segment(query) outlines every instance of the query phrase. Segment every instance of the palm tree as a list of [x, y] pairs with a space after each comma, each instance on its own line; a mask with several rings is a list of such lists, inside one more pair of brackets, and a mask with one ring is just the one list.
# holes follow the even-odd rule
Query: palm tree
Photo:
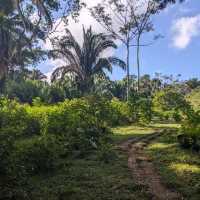
[[0, 79], [7, 75], [10, 70], [13, 71], [15, 67], [19, 67], [23, 69], [25, 66], [35, 62], [36, 64], [44, 54], [44, 50], [43, 52], [40, 47], [34, 46], [37, 42], [36, 38], [33, 39], [30, 35], [30, 31], [28, 32], [23, 29], [23, 22], [20, 20], [18, 15], [13, 15], [15, 16], [0, 16]]
[[3, 79], [8, 72], [18, 66], [23, 68], [26, 64], [30, 64], [33, 60], [37, 60], [42, 53], [39, 47], [36, 47], [37, 38], [43, 39], [43, 32], [39, 28], [37, 24], [32, 23], [29, 19], [31, 12], [25, 15], [22, 13], [20, 5], [22, 1], [18, 0], [3, 0], [0, 4], [0, 79]]
[[[7, 16], [13, 11], [18, 13], [25, 26], [28, 24], [28, 20], [26, 15], [25, 17], [25, 14], [24, 9], [25, 11], [27, 7], [26, 7], [29, 3], [32, 7], [36, 7], [37, 11], [35, 12], [38, 13], [38, 17], [42, 17], [43, 16], [48, 24], [51, 25], [52, 25], [51, 11], [53, 9], [57, 9], [58, 5], [59, 5], [58, 1], [54, 1], [53, 3], [43, 0], [31, 0], [32, 2], [32, 6], [29, 2], [22, 0], [1, 0], [0, 5], [0, 10], [1, 14], [3, 14]], [[29, 8], [30, 10], [30, 7]], [[26, 13], [27, 15], [27, 12]]]
[[91, 92], [92, 88], [94, 85], [94, 75], [99, 74], [105, 74], [105, 69], [112, 73], [113, 65], [121, 67], [123, 69], [125, 69], [126, 65], [124, 62], [116, 57], [104, 57], [103, 54], [107, 49], [112, 48], [116, 49], [117, 47], [113, 41], [111, 36], [102, 33], [98, 34], [93, 32], [91, 26], [87, 31], [83, 26], [83, 43], [81, 47], [69, 30], [66, 30], [66, 35], [62, 39], [58, 40], [58, 39], [54, 40], [53, 45], [54, 49], [51, 53], [54, 59], [61, 59], [65, 61], [65, 65], [58, 67], [53, 73], [51, 78], [53, 82], [57, 79], [64, 79], [65, 75], [70, 73], [75, 76], [80, 90], [84, 93]]

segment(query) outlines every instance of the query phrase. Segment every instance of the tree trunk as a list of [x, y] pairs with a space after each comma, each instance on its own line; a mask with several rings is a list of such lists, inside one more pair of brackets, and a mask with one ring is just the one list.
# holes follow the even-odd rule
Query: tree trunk
[[3, 93], [4, 88], [5, 86], [5, 82], [8, 71], [8, 67], [4, 62], [0, 62], [0, 94]]
[[138, 93], [140, 90], [140, 34], [137, 38], [137, 76], [138, 80], [137, 85]]
[[126, 48], [127, 53], [126, 51], [127, 55], [126, 61], [127, 69], [127, 101], [129, 101], [129, 97], [130, 87], [130, 78], [129, 63], [129, 58], [130, 50], [129, 45], [128, 43], [126, 47], [127, 49]]

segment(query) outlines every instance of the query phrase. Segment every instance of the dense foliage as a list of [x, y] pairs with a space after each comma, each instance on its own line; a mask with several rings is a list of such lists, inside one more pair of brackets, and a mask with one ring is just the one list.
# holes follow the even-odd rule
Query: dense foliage
[[[136, 19], [140, 20], [143, 14], [134, 13], [134, 7], [125, 7], [119, 4], [119, 1], [110, 1], [109, 4], [117, 6], [119, 14], [124, 13], [130, 17], [130, 23], [125, 16], [125, 25], [119, 29], [118, 34], [113, 32], [108, 16], [105, 16], [108, 21], [107, 27], [111, 28], [108, 34], [92, 32], [92, 27], [86, 30], [83, 27], [83, 41], [81, 45], [67, 27], [62, 37], [51, 37], [56, 31], [53, 26], [55, 21], [67, 25], [69, 12], [72, 18], [76, 18], [80, 9], [85, 4], [78, 0], [26, 0], [1, 0], [0, 5], [0, 200], [22, 199], [32, 199], [28, 193], [33, 190], [30, 183], [30, 176], [34, 180], [41, 176], [47, 176], [57, 169], [73, 170], [68, 161], [82, 159], [86, 161], [88, 155], [100, 163], [108, 163], [117, 157], [112, 148], [111, 127], [133, 123], [146, 124], [159, 121], [182, 123], [178, 140], [181, 146], [200, 152], [200, 128], [199, 95], [200, 81], [195, 78], [185, 81], [180, 81], [179, 77], [169, 76], [156, 73], [154, 78], [147, 74], [140, 76], [139, 69], [139, 56], [138, 60], [138, 77], [129, 74], [129, 52], [127, 52], [127, 64], [122, 60], [113, 56], [109, 56], [108, 50], [117, 48], [115, 41], [119, 33], [126, 37], [128, 50], [131, 40], [137, 35], [136, 22], [126, 11], [130, 10], [130, 14], [137, 14]], [[45, 74], [35, 68], [41, 60], [46, 59], [48, 55], [49, 59], [61, 59], [65, 66], [55, 66], [50, 82]], [[127, 77], [121, 80], [111, 80], [108, 74], [116, 66], [120, 66], [123, 70], [127, 70]], [[170, 3], [175, 3], [175, 0], [150, 0], [157, 6], [159, 11], [163, 9]], [[48, 52], [42, 48], [43, 42], [49, 38], [53, 48]], [[151, 24], [147, 22], [147, 31], [153, 30]], [[153, 15], [158, 11], [149, 10], [149, 15]], [[134, 30], [129, 38], [129, 29]], [[194, 100], [190, 100], [192, 95]]]
[[35, 100], [34, 106], [19, 104], [17, 101], [1, 98], [0, 103], [0, 144], [0, 157], [1, 161], [0, 166], [1, 172], [0, 176], [2, 181], [0, 185], [1, 189], [0, 197], [4, 198], [8, 198], [8, 194], [15, 199], [19, 191], [26, 182], [28, 176], [36, 175], [42, 173], [46, 173], [59, 167], [57, 162], [59, 157], [83, 157], [91, 151], [99, 151], [99, 159], [107, 161], [109, 156], [113, 156], [109, 146], [110, 131], [106, 125], [117, 125], [130, 122], [131, 114], [128, 104], [115, 99], [110, 102], [104, 99], [91, 96], [89, 97], [70, 100], [66, 100], [62, 103], [54, 105], [42, 105]]
[[191, 111], [189, 112], [188, 113], [187, 118], [184, 120], [180, 131], [181, 131], [181, 133], [178, 137], [178, 140], [180, 144], [182, 147], [187, 149], [188, 147], [189, 149], [191, 148], [195, 151], [200, 152], [200, 112], [198, 111]]

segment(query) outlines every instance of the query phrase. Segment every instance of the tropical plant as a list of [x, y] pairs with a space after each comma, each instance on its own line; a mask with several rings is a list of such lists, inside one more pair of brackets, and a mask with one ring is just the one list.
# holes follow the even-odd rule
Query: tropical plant
[[15, 13], [13, 9], [12, 11], [6, 15], [1, 13], [0, 17], [0, 78], [1, 78], [7, 74], [9, 70], [13, 70], [16, 66], [21, 66], [19, 67], [23, 68], [34, 61], [39, 61], [38, 59], [43, 53], [43, 52], [40, 47], [36, 46], [37, 41], [35, 37], [31, 34], [37, 32], [37, 36], [40, 38], [43, 38], [42, 32], [33, 25], [29, 24], [28, 28], [24, 27], [24, 22], [20, 19], [20, 15]]
[[[58, 11], [60, 7], [60, 0], [32, 0], [28, 1], [20, 0], [1, 0], [0, 3], [0, 79], [4, 77], [11, 68], [18, 67], [23, 67], [27, 64], [37, 59], [41, 52], [40, 48], [35, 44], [38, 44], [38, 39], [45, 39], [45, 37], [53, 27], [53, 11]], [[77, 13], [73, 15], [77, 15], [80, 8], [81, 8], [81, 4], [79, 0], [66, 0], [65, 8], [65, 12], [62, 17], [67, 16], [70, 12]]]
[[112, 48], [116, 49], [117, 47], [113, 41], [111, 36], [101, 33], [98, 34], [93, 32], [91, 26], [87, 31], [83, 26], [83, 43], [81, 47], [72, 34], [67, 28], [66, 35], [59, 40], [55, 39], [53, 42], [54, 50], [51, 51], [51, 55], [55, 59], [62, 59], [65, 61], [65, 65], [59, 67], [53, 72], [52, 77], [52, 81], [59, 79], [63, 80], [66, 74], [74, 76], [79, 86], [80, 92], [87, 93], [93, 91], [94, 79], [94, 75], [99, 74], [105, 74], [105, 69], [112, 73], [113, 65], [117, 65], [124, 69], [126, 65], [123, 61], [116, 57], [105, 57], [102, 55], [107, 49]]

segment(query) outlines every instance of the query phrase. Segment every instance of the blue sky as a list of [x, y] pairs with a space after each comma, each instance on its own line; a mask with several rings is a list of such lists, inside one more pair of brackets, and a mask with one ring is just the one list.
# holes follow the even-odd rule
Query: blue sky
[[[148, 43], [155, 34], [162, 34], [164, 37], [155, 42], [154, 44], [148, 47], [142, 47], [141, 52], [141, 74], [148, 74], [152, 75], [158, 72], [169, 75], [172, 74], [176, 75], [181, 74], [183, 79], [188, 79], [194, 77], [200, 78], [200, 0], [188, 0], [182, 4], [177, 4], [169, 7], [158, 15], [154, 16], [152, 20], [154, 25], [155, 30], [153, 33], [149, 33], [143, 36], [144, 43]], [[40, 63], [39, 68], [45, 73], [50, 73], [55, 66], [59, 62], [52, 62], [47, 61], [44, 63]], [[112, 80], [121, 79], [126, 75], [121, 69], [115, 68], [110, 76]], [[136, 74], [135, 51], [136, 50], [132, 49], [131, 54], [131, 74]], [[99, 25], [95, 25], [93, 21], [84, 13], [80, 23], [86, 22], [87, 21], [88, 25], [93, 24], [96, 30], [100, 29]], [[121, 58], [125, 58], [125, 49], [121, 45], [114, 54]], [[80, 33], [79, 27], [73, 23], [69, 25], [69, 30], [71, 27], [73, 33], [79, 37]], [[88, 19], [88, 20], [84, 20], [84, 17]]]

